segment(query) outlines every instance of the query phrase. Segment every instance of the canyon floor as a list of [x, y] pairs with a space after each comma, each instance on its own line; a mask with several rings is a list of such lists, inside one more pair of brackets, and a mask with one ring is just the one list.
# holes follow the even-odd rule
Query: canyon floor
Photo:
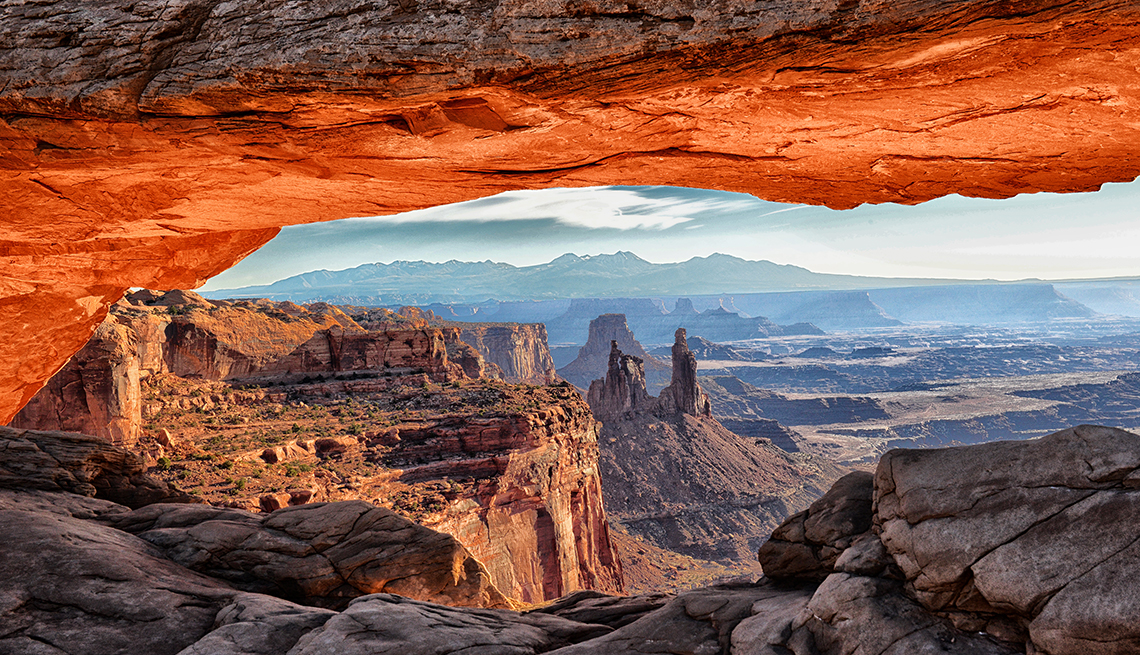
[[[1140, 424], [1137, 400], [1140, 396], [1140, 325], [1133, 319], [1104, 319], [1021, 326], [916, 326], [726, 343], [706, 352], [699, 362], [702, 385], [713, 399], [713, 415], [740, 434], [771, 438], [782, 448], [819, 455], [846, 466], [869, 468], [890, 448], [951, 446], [1003, 439], [1026, 439], [1079, 423], [1113, 425], [1135, 430]], [[773, 420], [786, 430], [774, 430]]]

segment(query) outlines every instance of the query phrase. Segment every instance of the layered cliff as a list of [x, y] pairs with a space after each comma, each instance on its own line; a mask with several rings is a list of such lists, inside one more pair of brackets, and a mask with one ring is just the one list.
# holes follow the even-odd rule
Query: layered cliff
[[486, 361], [496, 365], [501, 371], [506, 382], [541, 385], [553, 383], [555, 377], [554, 364], [548, 347], [546, 326], [540, 323], [524, 324], [481, 324], [464, 323], [459, 326], [460, 338], [475, 349]]
[[[485, 364], [474, 348], [460, 341], [458, 328], [428, 326], [426, 317], [355, 308], [256, 301], [209, 301], [189, 292], [141, 293], [117, 307], [99, 335], [16, 419], [21, 426], [56, 429], [60, 421], [109, 433], [116, 426], [132, 437], [117, 441], [144, 455], [157, 474], [212, 503], [262, 511], [332, 500], [363, 500], [388, 507], [454, 536], [483, 564], [497, 589], [520, 601], [539, 602], [579, 589], [622, 590], [621, 566], [610, 542], [597, 467], [596, 424], [586, 404], [568, 387], [515, 386], [477, 377]], [[92, 393], [102, 389], [121, 390], [120, 396]], [[349, 313], [373, 329], [363, 329]]]
[[688, 349], [684, 330], [677, 330], [672, 354], [673, 370], [671, 382], [656, 399], [646, 393], [639, 359], [626, 355], [613, 343], [606, 378], [592, 382], [588, 396], [592, 412], [603, 423], [600, 440], [600, 467], [605, 486], [607, 508], [613, 518], [628, 531], [657, 546], [697, 558], [728, 563], [742, 563], [784, 516], [810, 504], [841, 472], [831, 464], [782, 450], [768, 441], [742, 437], [727, 430], [710, 416], [710, 405], [696, 378], [696, 359]]
[[248, 301], [212, 301], [182, 290], [159, 294], [143, 290], [116, 304], [110, 317], [97, 330], [92, 340], [11, 421], [12, 426], [50, 430], [69, 430], [107, 437], [114, 443], [131, 446], [139, 439], [142, 416], [140, 379], [166, 372], [180, 377], [222, 380], [281, 377], [293, 379], [312, 373], [342, 373], [352, 371], [419, 370], [438, 382], [465, 374], [463, 364], [477, 374], [483, 369], [477, 353], [462, 353], [467, 357], [456, 364], [448, 360], [445, 334], [438, 329], [428, 328], [388, 313], [387, 329], [367, 331], [340, 309], [320, 302], [303, 307], [290, 302]]
[[465, 4], [363, 5], [333, 0], [299, 6], [177, 0], [163, 12], [138, 3], [66, 1], [40, 5], [13, 3], [0, 8], [0, 180], [8, 203], [0, 237], [6, 281], [0, 298], [11, 328], [0, 337], [0, 361], [12, 363], [0, 386], [5, 421], [89, 338], [111, 304], [129, 287], [195, 287], [269, 240], [280, 225], [404, 211], [517, 189], [614, 184], [669, 184], [749, 192], [766, 199], [850, 207], [863, 202], [916, 202], [952, 193], [993, 198], [1035, 191], [1082, 191], [1136, 178], [1140, 165], [1131, 147], [1139, 129], [1126, 118], [1140, 95], [1134, 58], [1140, 50], [1137, 8], [1127, 0], [997, 2], [809, 2], [767, 7], [718, 0], [710, 5], [620, 7], [496, 0]]

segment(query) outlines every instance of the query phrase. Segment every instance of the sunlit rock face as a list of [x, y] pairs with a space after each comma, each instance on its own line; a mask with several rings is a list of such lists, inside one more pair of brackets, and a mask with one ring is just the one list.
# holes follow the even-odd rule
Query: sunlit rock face
[[0, 222], [0, 304], [7, 318], [0, 358], [9, 363], [0, 388], [0, 413], [5, 421], [90, 335], [124, 288], [195, 286], [266, 242], [280, 225], [396, 212], [479, 197], [509, 189], [610, 184], [670, 184], [743, 191], [768, 199], [848, 207], [863, 202], [916, 202], [951, 193], [1001, 198], [1022, 192], [1092, 190], [1103, 182], [1131, 180], [1140, 172], [1137, 67], [1140, 62], [1140, 12], [1133, 1], [960, 1], [644, 2], [513, 0], [273, 3], [253, 1], [67, 2], [6, 4], [0, 8], [0, 182], [5, 210]]

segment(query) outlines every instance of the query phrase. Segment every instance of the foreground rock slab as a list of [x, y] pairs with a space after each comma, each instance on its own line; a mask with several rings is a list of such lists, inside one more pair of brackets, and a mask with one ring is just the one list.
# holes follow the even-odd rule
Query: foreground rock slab
[[[359, 596], [336, 612], [233, 587], [250, 584], [245, 564], [258, 558], [253, 543], [281, 558], [299, 544], [332, 551], [353, 541], [357, 524], [380, 525], [386, 517], [353, 503], [292, 508], [264, 517], [195, 505], [158, 505], [132, 511], [110, 502], [56, 491], [0, 489], [0, 523], [21, 528], [0, 532], [0, 653], [94, 655], [128, 652], [195, 655], [321, 655], [365, 653], [412, 655], [619, 655], [654, 653], [681, 655], [928, 655], [1122, 655], [1138, 652], [1137, 603], [1133, 580], [1139, 570], [1140, 436], [1106, 427], [1080, 426], [1035, 440], [923, 451], [893, 450], [880, 463], [868, 498], [866, 475], [844, 477], [825, 498], [781, 527], [780, 548], [808, 545], [813, 563], [775, 579], [627, 598], [581, 591], [535, 611], [449, 607], [384, 593]], [[157, 542], [171, 538], [162, 548], [110, 525], [132, 529]], [[166, 552], [216, 576], [212, 578], [175, 563]], [[224, 562], [242, 545], [245, 551], [224, 565], [202, 566], [209, 557]], [[308, 564], [293, 559], [289, 565], [300, 572]]]
[[143, 460], [129, 451], [113, 446], [108, 440], [77, 433], [16, 429], [0, 426], [0, 488], [71, 492], [80, 496], [97, 497], [132, 507], [138, 507], [157, 502], [178, 503], [201, 502], [147, 473]]
[[1034, 440], [932, 450], [893, 450], [884, 455], [873, 478], [873, 499], [865, 475], [849, 475], [805, 512], [788, 519], [758, 553], [765, 571], [781, 579], [824, 580], [792, 627], [787, 645], [807, 638], [821, 652], [923, 652], [940, 644], [938, 652], [987, 653], [1028, 652], [1040, 655], [1123, 655], [1140, 649], [1140, 594], [1129, 582], [1140, 570], [1140, 435], [1100, 426], [1078, 426]]
[[281, 509], [265, 516], [240, 510], [199, 506], [151, 505], [130, 513], [109, 515], [102, 522], [133, 534], [161, 549], [173, 561], [242, 589], [275, 595], [308, 605], [343, 609], [352, 598], [384, 591], [414, 598], [467, 607], [509, 607], [511, 602], [494, 587], [485, 568], [454, 537], [420, 526], [386, 509], [359, 502], [315, 503]]

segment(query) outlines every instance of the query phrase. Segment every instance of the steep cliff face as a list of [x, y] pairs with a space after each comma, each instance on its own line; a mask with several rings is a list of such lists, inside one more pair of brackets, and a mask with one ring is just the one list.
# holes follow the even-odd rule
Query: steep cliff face
[[546, 326], [542, 324], [521, 324], [485, 325], [464, 323], [460, 328], [460, 338], [479, 352], [486, 361], [498, 366], [506, 382], [542, 385], [552, 383], [555, 378], [554, 364], [548, 347]]
[[640, 360], [640, 373], [642, 380], [649, 391], [658, 391], [668, 384], [670, 374], [668, 365], [648, 354], [630, 330], [624, 314], [602, 314], [589, 322], [589, 337], [585, 345], [580, 348], [576, 359], [557, 371], [558, 375], [582, 389], [588, 389], [592, 381], [600, 375], [605, 375], [612, 360], [613, 344], [624, 353]]
[[588, 396], [592, 412], [603, 423], [600, 439], [600, 464], [608, 511], [630, 533], [641, 537], [654, 545], [692, 557], [729, 563], [747, 562], [751, 552], [786, 515], [808, 505], [840, 474], [832, 464], [780, 450], [769, 441], [744, 438], [727, 430], [711, 417], [709, 401], [697, 382], [695, 358], [689, 350], [683, 328], [675, 334], [672, 381], [656, 399], [646, 394], [638, 358], [622, 354], [614, 343], [606, 379], [592, 382]]
[[402, 468], [397, 481], [417, 485], [439, 481], [486, 478], [467, 494], [456, 497], [446, 511], [423, 516], [422, 524], [456, 536], [489, 570], [495, 585], [511, 596], [527, 602], [551, 600], [578, 589], [622, 590], [621, 566], [611, 545], [597, 466], [597, 426], [588, 409], [569, 388], [554, 389], [560, 398], [540, 411], [501, 419], [464, 420], [460, 425], [400, 431], [401, 444], [386, 460]]
[[[211, 380], [228, 380], [281, 376], [301, 377], [304, 373], [417, 369], [440, 381], [465, 374], [461, 366], [448, 360], [444, 337], [440, 329], [394, 327], [380, 331], [365, 331], [340, 309], [320, 302], [303, 307], [288, 302], [248, 301], [209, 301], [191, 292], [177, 290], [162, 295], [143, 290], [115, 305], [111, 317], [97, 330], [93, 339], [40, 391], [10, 423], [16, 427], [50, 430], [69, 430], [107, 437], [115, 444], [133, 445], [139, 437], [141, 420], [140, 377], [164, 373]], [[473, 373], [483, 370], [477, 354], [466, 353]]]
[[[159, 473], [211, 502], [265, 511], [329, 500], [365, 500], [393, 508], [454, 536], [489, 569], [494, 585], [515, 599], [537, 603], [582, 588], [621, 591], [621, 567], [609, 539], [597, 468], [596, 424], [587, 406], [570, 387], [516, 387], [463, 374], [483, 372], [483, 359], [450, 328], [428, 327], [424, 316], [369, 315], [358, 308], [347, 308], [376, 330], [365, 330], [340, 308], [318, 303], [306, 306], [262, 301], [211, 302], [189, 292], [141, 293], [117, 307], [91, 343], [17, 418], [22, 427], [56, 428], [53, 420], [104, 433], [146, 455]], [[447, 356], [458, 347], [464, 348], [463, 370]], [[112, 429], [134, 436], [120, 439]]]
[[159, 376], [146, 390], [147, 422], [171, 444], [163, 452], [169, 463], [160, 474], [210, 502], [266, 511], [313, 502], [363, 500], [391, 508], [421, 524], [454, 536], [486, 567], [496, 587], [515, 599], [537, 603], [580, 589], [622, 590], [621, 565], [610, 543], [598, 472], [597, 426], [587, 406], [569, 385], [541, 387], [508, 385], [496, 380], [456, 380], [436, 386], [423, 373], [359, 379], [313, 378], [290, 383], [274, 381], [235, 392], [218, 383]]
[[140, 338], [129, 328], [114, 322], [104, 322], [96, 331], [91, 340], [13, 419], [11, 426], [82, 433], [101, 437], [113, 443], [129, 447], [135, 444], [139, 437], [141, 412], [139, 388], [140, 364]]

